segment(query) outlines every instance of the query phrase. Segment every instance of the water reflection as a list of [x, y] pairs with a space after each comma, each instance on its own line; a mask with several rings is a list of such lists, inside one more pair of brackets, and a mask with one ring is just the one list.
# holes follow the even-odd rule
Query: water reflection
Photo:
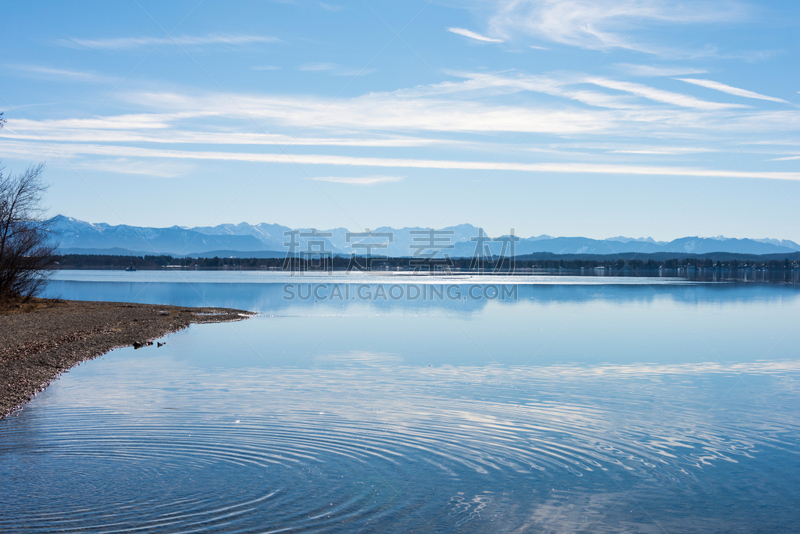
[[[448, 309], [456, 313], [478, 311], [497, 302], [513, 306], [516, 302], [534, 301], [546, 303], [586, 302], [592, 300], [651, 303], [658, 299], [687, 303], [747, 303], [757, 300], [783, 301], [797, 299], [800, 294], [800, 287], [774, 284], [700, 283], [670, 278], [626, 278], [559, 276], [517, 277], [405, 277], [367, 276], [359, 278], [342, 275], [332, 277], [320, 276], [291, 277], [277, 273], [245, 272], [183, 272], [57, 271], [44, 296], [57, 298], [199, 306], [223, 306], [273, 314], [289, 313], [292, 309], [313, 307], [351, 312], [356, 307], [367, 305], [384, 311]], [[424, 287], [426, 283], [437, 287], [438, 293], [431, 298], [409, 298], [408, 286]], [[484, 294], [479, 288], [488, 285], [497, 287], [500, 295]], [[392, 286], [401, 286], [402, 293], [402, 298], [392, 298]], [[326, 287], [318, 292], [324, 299], [313, 298], [315, 290], [322, 286]], [[427, 296], [435, 290], [428, 286]], [[337, 290], [341, 296], [330, 297]]]
[[120, 349], [67, 373], [20, 413], [0, 423], [0, 531], [133, 532], [526, 532], [739, 532], [793, 530], [800, 497], [800, 421], [799, 296], [791, 287], [733, 284], [521, 285], [518, 301], [287, 302], [281, 299], [281, 284], [196, 282], [182, 283], [60, 281], [51, 286], [73, 298], [149, 301], [171, 295], [177, 304], [208, 304], [260, 310], [261, 316], [239, 323], [196, 326], [166, 338], [167, 346]]
[[[192, 369], [179, 360], [151, 355], [141, 359], [128, 349], [68, 375], [32, 409], [5, 423], [2, 434], [3, 476], [11, 490], [2, 497], [2, 527], [12, 532], [24, 521], [30, 531], [65, 529], [179, 531], [199, 528], [208, 532], [292, 529], [475, 532], [550, 526], [555, 532], [577, 527], [586, 531], [619, 531], [620, 521], [634, 529], [721, 531], [791, 524], [798, 493], [790, 481], [800, 474], [796, 460], [799, 418], [781, 407], [780, 398], [797, 397], [797, 362], [754, 364], [746, 366], [608, 366], [599, 372], [580, 368], [412, 367], [380, 364], [386, 357], [359, 355], [342, 367], [305, 369]], [[738, 503], [737, 522], [725, 513], [725, 503]], [[736, 388], [744, 370], [750, 373], [747, 387]]]

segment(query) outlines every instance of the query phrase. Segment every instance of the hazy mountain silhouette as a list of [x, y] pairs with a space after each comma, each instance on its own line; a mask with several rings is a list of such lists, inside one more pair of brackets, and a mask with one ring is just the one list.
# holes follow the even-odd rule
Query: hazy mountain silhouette
[[[292, 236], [283, 235], [293, 229], [282, 225], [263, 223], [252, 225], [245, 223], [189, 228], [182, 227], [154, 228], [123, 225], [113, 226], [103, 223], [94, 224], [60, 215], [52, 219], [53, 230], [60, 240], [59, 253], [118, 254], [122, 253], [141, 254], [201, 255], [234, 256], [271, 257], [285, 254], [288, 249], [284, 244], [292, 242]], [[559, 254], [679, 253], [700, 254], [719, 252], [761, 255], [800, 252], [800, 245], [792, 241], [773, 239], [736, 239], [722, 237], [686, 237], [660, 243], [650, 238], [632, 238], [621, 236], [600, 240], [581, 237], [555, 237], [542, 235], [520, 239], [515, 244], [515, 254], [520, 255], [544, 252]], [[368, 237], [342, 228], [319, 230], [315, 235], [311, 229], [300, 229], [294, 237], [296, 244], [295, 252], [322, 250], [344, 255], [354, 252], [363, 255], [371, 244], [386, 244], [385, 248], [372, 248], [373, 255], [408, 256], [432, 251], [423, 247], [430, 243], [429, 229], [419, 227], [398, 228], [382, 227], [373, 229], [372, 234], [391, 234], [393, 239], [379, 236]], [[453, 257], [471, 257], [475, 252], [480, 229], [468, 223], [435, 231], [438, 244], [452, 246], [441, 250]], [[504, 243], [487, 239], [481, 243], [484, 253], [498, 255]]]
[[52, 220], [52, 229], [59, 241], [59, 249], [125, 249], [150, 254], [173, 254], [184, 255], [190, 253], [226, 249], [245, 251], [256, 251], [264, 249], [264, 244], [252, 235], [212, 235], [175, 226], [168, 228], [152, 228], [123, 225], [113, 226], [104, 223], [94, 224], [59, 215]]

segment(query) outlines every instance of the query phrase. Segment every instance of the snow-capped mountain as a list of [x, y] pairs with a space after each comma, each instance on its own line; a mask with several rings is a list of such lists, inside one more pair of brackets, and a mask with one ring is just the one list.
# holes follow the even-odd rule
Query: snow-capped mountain
[[[211, 227], [184, 227], [154, 228], [123, 225], [113, 226], [103, 223], [94, 224], [59, 215], [52, 220], [52, 227], [62, 253], [118, 254], [122, 253], [192, 255], [215, 253], [222, 255], [245, 255], [249, 252], [271, 252], [273, 256], [284, 254], [294, 242], [294, 252], [323, 250], [338, 254], [364, 254], [372, 244], [382, 244], [386, 246], [372, 249], [373, 255], [406, 256], [430, 252], [430, 230], [422, 227], [408, 227], [397, 229], [386, 227], [372, 229], [372, 233], [351, 232], [343, 227], [327, 230], [293, 229], [277, 224], [223, 224]], [[666, 242], [645, 238], [614, 237], [601, 240], [582, 237], [555, 237], [541, 235], [520, 239], [514, 245], [516, 255], [546, 252], [557, 254], [573, 254], [666, 253], [700, 254], [723, 252], [755, 255], [793, 253], [800, 251], [800, 245], [792, 241], [772, 239], [739, 239], [722, 237], [685, 237]], [[436, 230], [434, 235], [440, 251], [454, 257], [472, 257], [479, 243], [484, 252], [500, 253], [504, 242], [480, 237], [481, 229], [468, 223]]]

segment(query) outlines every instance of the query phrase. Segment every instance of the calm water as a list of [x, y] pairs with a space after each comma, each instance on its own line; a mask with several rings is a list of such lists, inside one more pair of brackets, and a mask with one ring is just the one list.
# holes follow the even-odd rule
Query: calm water
[[[331, 287], [354, 278], [293, 278], [264, 273], [59, 272], [48, 293], [65, 298], [235, 307], [259, 311], [258, 317], [238, 323], [195, 326], [166, 338], [166, 347], [124, 348], [67, 372], [20, 412], [0, 423], [0, 532], [783, 532], [800, 531], [800, 289], [790, 286], [743, 284], [689, 284], [675, 280], [538, 278], [518, 287], [515, 298], [485, 298], [481, 290], [498, 279], [455, 279], [461, 298], [408, 299], [407, 286], [440, 280], [364, 278], [369, 299], [331, 299]], [[317, 298], [285, 300], [284, 283], [329, 285]], [[381, 287], [405, 290], [404, 299], [374, 297]]]

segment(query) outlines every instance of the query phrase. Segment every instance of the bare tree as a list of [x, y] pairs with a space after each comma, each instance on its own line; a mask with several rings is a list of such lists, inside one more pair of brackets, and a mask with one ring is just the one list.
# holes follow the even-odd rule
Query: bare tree
[[19, 297], [28, 298], [35, 295], [43, 289], [47, 279], [47, 268], [56, 247], [49, 231], [49, 222], [43, 218], [44, 210], [41, 206], [42, 196], [48, 186], [42, 179], [43, 164], [29, 167], [22, 175], [4, 175], [0, 167], [0, 299]]

